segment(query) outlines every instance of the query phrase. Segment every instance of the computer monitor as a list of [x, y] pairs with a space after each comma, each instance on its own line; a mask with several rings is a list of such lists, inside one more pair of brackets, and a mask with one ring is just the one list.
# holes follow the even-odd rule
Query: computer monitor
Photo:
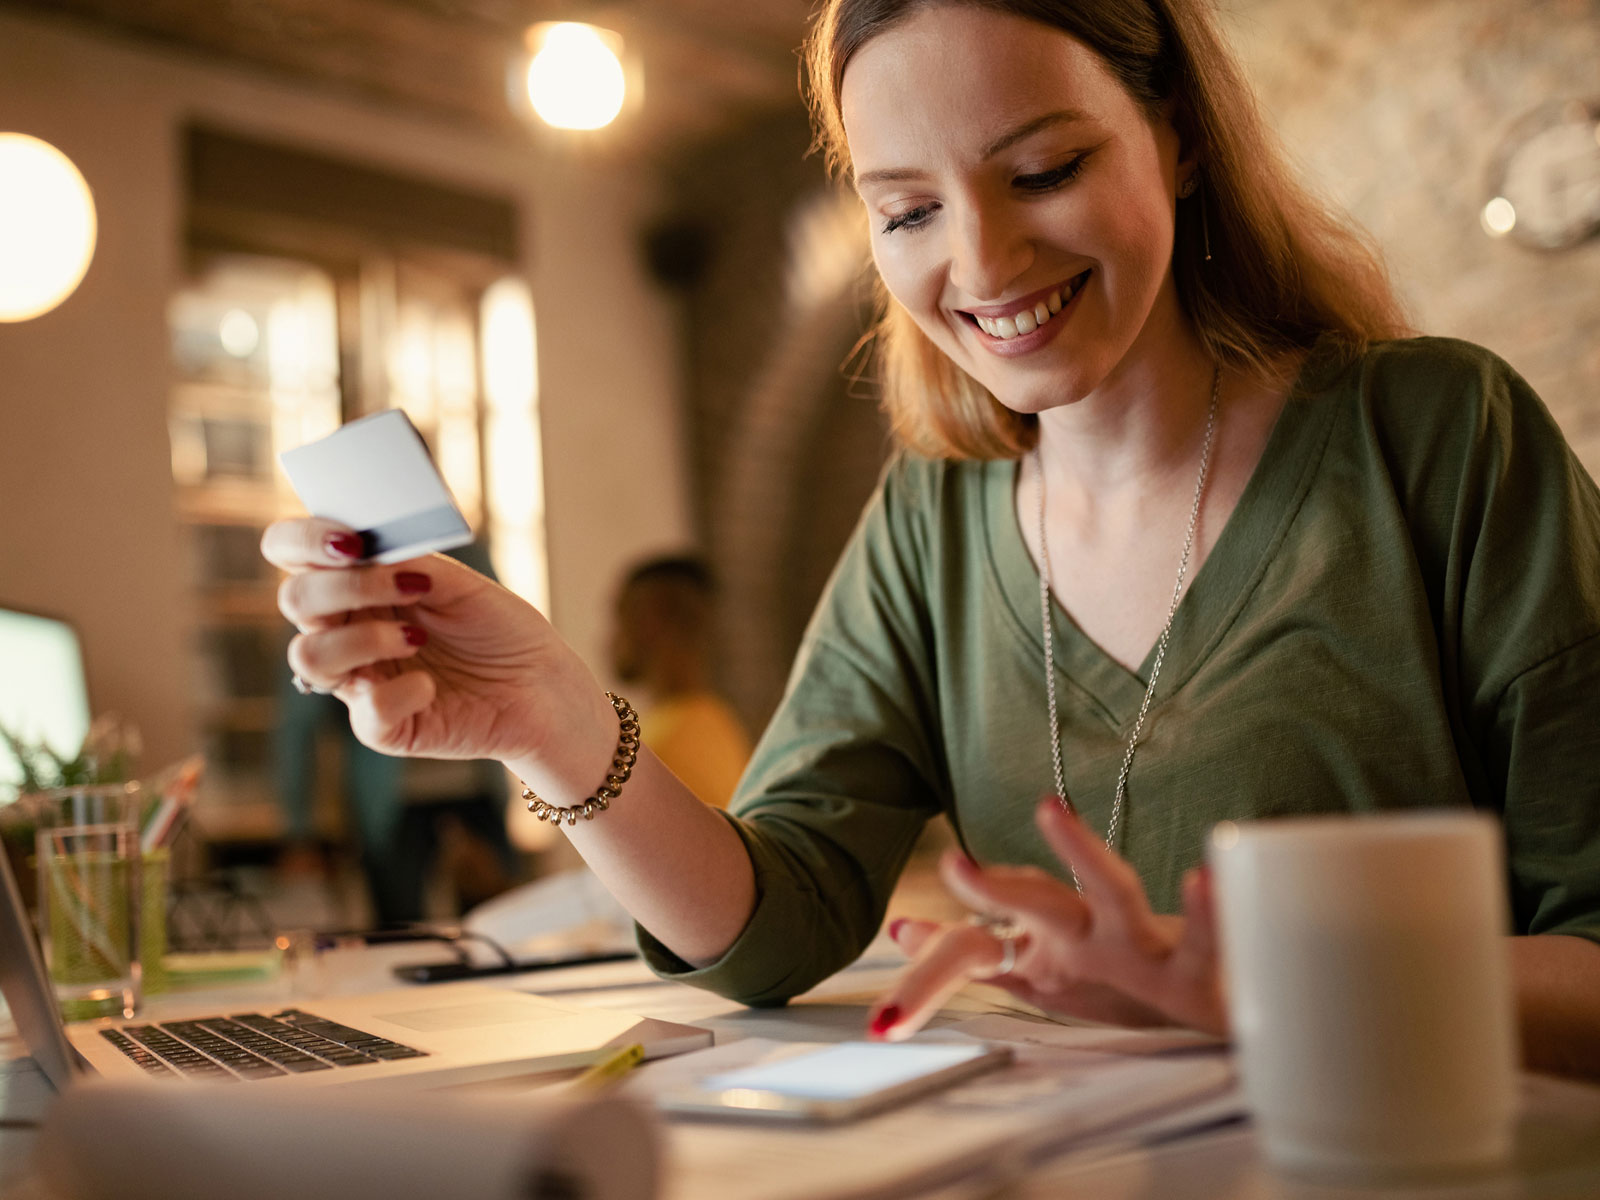
[[[0, 726], [27, 743], [42, 743], [69, 760], [78, 752], [88, 731], [91, 715], [80, 643], [76, 632], [66, 621], [0, 607]], [[22, 767], [5, 743], [0, 740], [0, 803], [16, 795], [23, 778]]]

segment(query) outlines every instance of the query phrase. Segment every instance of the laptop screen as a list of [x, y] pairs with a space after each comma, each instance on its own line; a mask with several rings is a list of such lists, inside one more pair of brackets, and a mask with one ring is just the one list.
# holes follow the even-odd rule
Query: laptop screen
[[[82, 655], [76, 631], [64, 621], [0, 608], [0, 727], [28, 743], [42, 742], [67, 759], [76, 755], [90, 726], [90, 711]], [[0, 740], [0, 803], [14, 796], [22, 779], [22, 768], [4, 742]]]
[[0, 852], [0, 989], [30, 1055], [58, 1091], [65, 1090], [73, 1078], [76, 1057], [69, 1044], [33, 932], [33, 928], [16, 885], [7, 853]]

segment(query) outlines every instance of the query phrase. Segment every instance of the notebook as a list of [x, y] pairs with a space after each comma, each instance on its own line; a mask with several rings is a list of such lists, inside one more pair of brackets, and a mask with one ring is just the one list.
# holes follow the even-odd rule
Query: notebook
[[58, 1091], [85, 1074], [128, 1080], [228, 1082], [251, 1088], [357, 1087], [434, 1088], [584, 1066], [635, 1042], [652, 1058], [710, 1046], [713, 1034], [698, 1028], [471, 982], [401, 987], [374, 993], [216, 1011], [175, 1011], [157, 1021], [141, 1019], [62, 1023], [34, 935], [5, 855], [0, 854], [0, 985], [29, 1052]]

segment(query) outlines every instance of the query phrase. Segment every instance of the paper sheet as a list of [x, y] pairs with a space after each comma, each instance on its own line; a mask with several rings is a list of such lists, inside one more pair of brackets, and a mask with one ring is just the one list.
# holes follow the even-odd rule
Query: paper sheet
[[1092, 1054], [1146, 1057], [1174, 1054], [1213, 1054], [1226, 1049], [1226, 1042], [1199, 1032], [1176, 1029], [1140, 1030], [1097, 1025], [1077, 1025], [988, 1014], [945, 1026], [943, 1031], [978, 1039], [1044, 1046], [1081, 1051]]

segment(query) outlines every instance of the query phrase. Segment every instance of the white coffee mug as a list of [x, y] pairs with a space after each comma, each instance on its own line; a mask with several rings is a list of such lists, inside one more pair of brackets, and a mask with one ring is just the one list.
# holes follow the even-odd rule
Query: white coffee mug
[[1210, 846], [1231, 1021], [1243, 1084], [1268, 1161], [1296, 1174], [1389, 1177], [1483, 1168], [1510, 1154], [1517, 1093], [1517, 1060], [1502, 836], [1492, 817], [1467, 811], [1422, 812], [1224, 822], [1213, 830]]

